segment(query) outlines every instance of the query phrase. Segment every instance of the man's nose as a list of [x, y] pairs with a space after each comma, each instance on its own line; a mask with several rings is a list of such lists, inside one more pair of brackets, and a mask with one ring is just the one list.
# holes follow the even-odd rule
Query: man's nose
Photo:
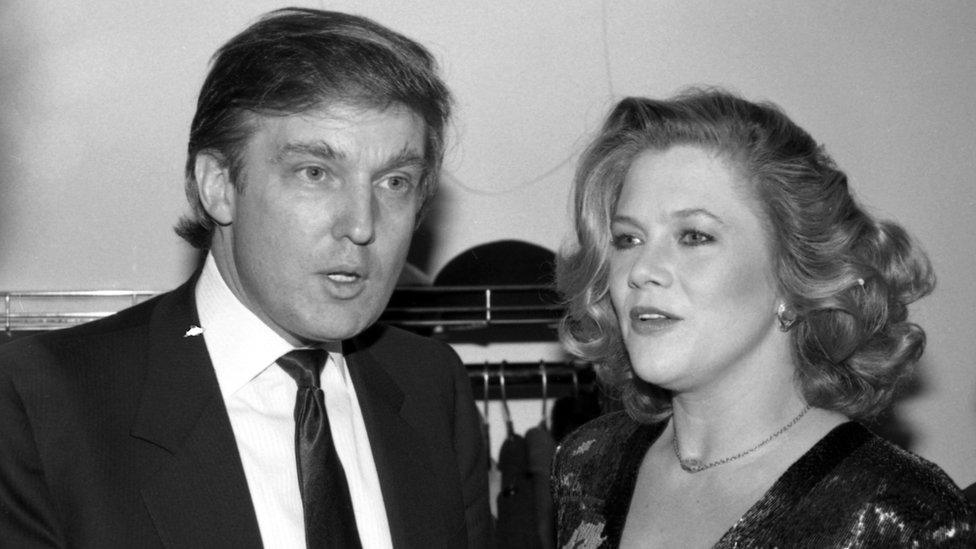
[[358, 245], [368, 245], [375, 239], [376, 202], [371, 184], [358, 183], [344, 187], [341, 198], [337, 197], [341, 200], [336, 222], [333, 226], [333, 237], [339, 240], [346, 238]]

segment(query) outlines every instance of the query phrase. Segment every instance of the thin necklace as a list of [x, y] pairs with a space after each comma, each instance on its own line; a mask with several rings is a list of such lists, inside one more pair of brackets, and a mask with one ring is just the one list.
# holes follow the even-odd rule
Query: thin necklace
[[753, 447], [737, 454], [704, 464], [699, 459], [686, 459], [682, 458], [676, 432], [676, 425], [673, 424], [672, 439], [672, 447], [682, 469], [690, 473], [697, 473], [741, 458], [759, 449], [784, 433], [800, 421], [803, 416], [810, 410], [811, 406], [808, 403], [800, 412], [800, 413], [784, 426], [764, 440]]

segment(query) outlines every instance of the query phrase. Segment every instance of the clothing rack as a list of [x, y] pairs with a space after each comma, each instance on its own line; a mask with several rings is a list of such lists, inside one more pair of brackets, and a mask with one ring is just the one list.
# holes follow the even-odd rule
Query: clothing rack
[[496, 287], [474, 286], [435, 286], [401, 287], [396, 289], [381, 319], [388, 323], [408, 327], [432, 327], [440, 329], [462, 328], [467, 329], [509, 325], [553, 325], [558, 322], [563, 310], [559, 302], [558, 295], [551, 287], [539, 285], [509, 285]]
[[581, 391], [591, 387], [595, 379], [595, 372], [590, 364], [576, 361], [555, 362], [553, 361], [517, 362], [498, 361], [481, 364], [473, 363], [465, 364], [475, 399], [504, 400], [553, 398], [578, 395]]

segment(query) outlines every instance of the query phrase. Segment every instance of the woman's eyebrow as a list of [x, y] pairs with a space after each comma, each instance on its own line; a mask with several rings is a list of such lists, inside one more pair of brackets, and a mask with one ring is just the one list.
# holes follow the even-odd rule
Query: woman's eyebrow
[[708, 217], [721, 224], [725, 224], [722, 218], [705, 208], [686, 208], [675, 211], [671, 215], [673, 218], [686, 219], [691, 217], [702, 216]]

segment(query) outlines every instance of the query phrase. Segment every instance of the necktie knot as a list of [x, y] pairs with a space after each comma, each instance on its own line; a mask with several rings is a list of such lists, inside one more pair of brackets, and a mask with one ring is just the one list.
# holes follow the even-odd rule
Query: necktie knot
[[298, 349], [282, 355], [277, 361], [281, 368], [293, 378], [299, 387], [320, 387], [320, 374], [327, 358], [328, 352], [323, 349]]

